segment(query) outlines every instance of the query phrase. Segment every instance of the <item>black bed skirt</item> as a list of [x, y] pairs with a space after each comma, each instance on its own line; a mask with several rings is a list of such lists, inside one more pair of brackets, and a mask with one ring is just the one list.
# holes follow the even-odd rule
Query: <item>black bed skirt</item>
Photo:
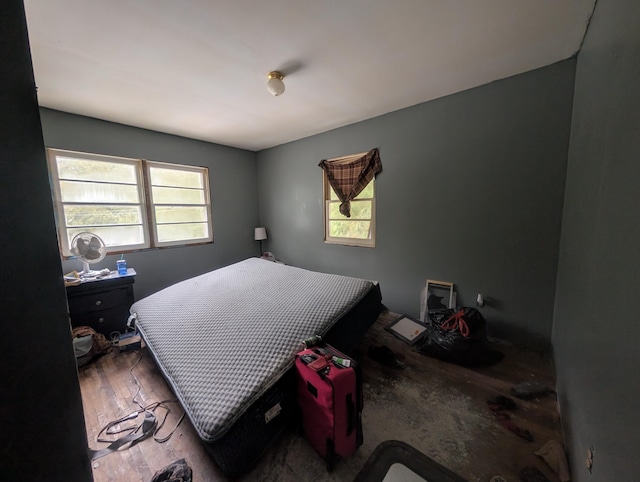
[[279, 439], [281, 435], [296, 424], [299, 419], [299, 414], [296, 398], [295, 374], [294, 370], [289, 370], [286, 374], [247, 410], [243, 415], [220, 440], [213, 442], [203, 442], [205, 449], [225, 475], [230, 478], [236, 478], [247, 472], [257, 464], [266, 449]]
[[324, 341], [345, 354], [350, 354], [360, 340], [377, 319], [382, 309], [382, 297], [379, 284], [375, 284], [361, 300], [332, 327], [324, 338]]

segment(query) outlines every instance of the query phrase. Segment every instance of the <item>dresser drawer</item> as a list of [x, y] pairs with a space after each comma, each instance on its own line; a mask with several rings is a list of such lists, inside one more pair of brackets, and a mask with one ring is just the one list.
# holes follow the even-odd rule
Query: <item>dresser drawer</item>
[[107, 291], [97, 292], [77, 297], [70, 297], [68, 301], [70, 313], [73, 315], [77, 313], [81, 313], [96, 310], [103, 310], [128, 304], [129, 297], [127, 288], [120, 288]]

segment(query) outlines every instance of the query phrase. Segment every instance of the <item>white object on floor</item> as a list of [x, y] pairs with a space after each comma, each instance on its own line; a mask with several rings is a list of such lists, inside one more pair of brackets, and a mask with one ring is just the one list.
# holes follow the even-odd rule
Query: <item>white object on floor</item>
[[428, 480], [420, 476], [404, 465], [400, 463], [393, 463], [389, 468], [382, 482], [428, 482]]

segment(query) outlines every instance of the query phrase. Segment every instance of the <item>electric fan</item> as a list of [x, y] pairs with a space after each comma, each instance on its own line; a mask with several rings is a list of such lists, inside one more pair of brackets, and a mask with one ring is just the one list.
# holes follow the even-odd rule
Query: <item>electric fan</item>
[[101, 271], [92, 271], [89, 265], [99, 262], [105, 258], [106, 254], [106, 247], [104, 241], [98, 236], [90, 232], [82, 232], [73, 237], [70, 247], [71, 253], [79, 259], [83, 264], [82, 277], [96, 277]]

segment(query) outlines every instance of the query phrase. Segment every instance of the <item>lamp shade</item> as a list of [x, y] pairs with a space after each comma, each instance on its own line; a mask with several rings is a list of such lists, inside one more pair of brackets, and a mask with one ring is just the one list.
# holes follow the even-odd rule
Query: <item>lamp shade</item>
[[273, 71], [268, 74], [267, 89], [273, 96], [278, 96], [284, 93], [285, 89], [285, 85], [283, 81], [283, 75], [279, 72]]
[[258, 241], [265, 240], [267, 239], [267, 235], [266, 228], [264, 227], [256, 227], [254, 231], [254, 240]]

